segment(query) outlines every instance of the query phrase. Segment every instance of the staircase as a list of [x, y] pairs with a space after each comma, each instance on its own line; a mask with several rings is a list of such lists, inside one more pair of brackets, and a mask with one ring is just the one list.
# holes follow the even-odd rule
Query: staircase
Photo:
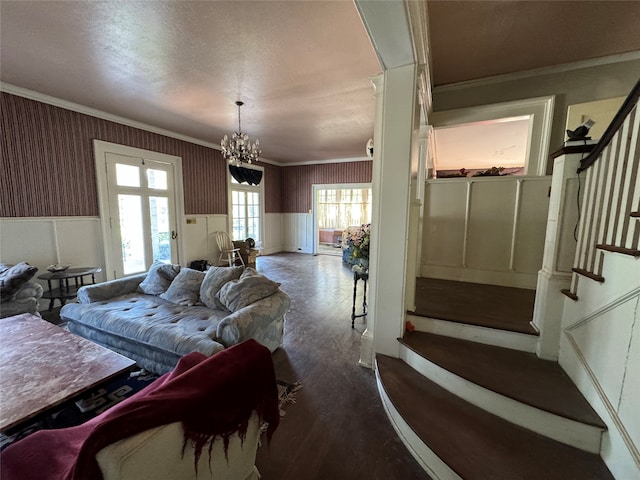
[[[533, 353], [427, 332], [407, 332], [400, 340], [400, 359], [382, 355], [376, 355], [376, 372], [383, 403], [399, 435], [428, 473], [435, 479], [608, 479], [613, 478], [598, 454], [605, 425], [557, 363], [539, 359]], [[452, 332], [465, 328], [458, 321]]]
[[[637, 109], [640, 86], [638, 82], [596, 147], [581, 163], [580, 171], [586, 171], [571, 286], [562, 292], [571, 299], [564, 306], [560, 337], [561, 351], [559, 363], [536, 357], [537, 332], [503, 327], [496, 321], [481, 322], [436, 315], [429, 318], [407, 317], [418, 328], [399, 338], [399, 358], [376, 354], [376, 373], [382, 401], [394, 428], [417, 460], [434, 479], [560, 479], [564, 480], [605, 479], [615, 478], [607, 465], [615, 467], [617, 479], [635, 478], [640, 469], [637, 432], [637, 369], [630, 358], [638, 358], [638, 340], [633, 337], [640, 309], [640, 114]], [[615, 382], [605, 375], [610, 371], [625, 370]], [[619, 353], [620, 345], [628, 349]]]

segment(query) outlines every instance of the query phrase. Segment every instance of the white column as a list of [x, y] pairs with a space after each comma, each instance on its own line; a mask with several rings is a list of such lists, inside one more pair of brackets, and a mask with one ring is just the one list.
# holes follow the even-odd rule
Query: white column
[[376, 80], [376, 122], [374, 134], [372, 233], [370, 255], [370, 295], [367, 333], [363, 334], [360, 365], [373, 365], [373, 351], [397, 357], [399, 353], [399, 345], [396, 339], [404, 333], [405, 301], [405, 281], [407, 262], [415, 259], [407, 259], [408, 245], [411, 168], [411, 158], [417, 125], [416, 96], [416, 69], [415, 64], [386, 70], [384, 74], [384, 88], [380, 94]]
[[561, 293], [562, 289], [569, 288], [571, 280], [571, 272], [576, 246], [574, 238], [574, 229], [578, 220], [577, 197], [579, 190], [584, 191], [584, 174], [579, 178], [576, 172], [583, 154], [574, 153], [562, 155], [555, 159], [554, 165], [542, 268], [538, 273], [533, 321], [533, 326], [541, 332], [536, 354], [541, 358], [556, 361], [558, 357], [563, 307], [566, 297]]
[[[379, 214], [379, 204], [375, 180], [376, 176], [376, 171], [380, 164], [383, 138], [382, 133], [383, 118], [382, 114], [383, 110], [384, 73], [371, 78], [375, 94], [375, 110], [373, 159], [372, 208], [372, 221], [377, 221]], [[359, 365], [364, 367], [373, 368], [374, 352], [374, 335], [375, 309], [373, 306], [372, 298], [374, 279], [372, 274], [375, 269], [373, 266], [374, 253], [376, 249], [374, 246], [374, 236], [377, 229], [372, 229], [372, 235], [370, 247], [370, 265], [368, 314], [366, 318], [367, 322], [367, 327], [362, 335], [361, 340]]]

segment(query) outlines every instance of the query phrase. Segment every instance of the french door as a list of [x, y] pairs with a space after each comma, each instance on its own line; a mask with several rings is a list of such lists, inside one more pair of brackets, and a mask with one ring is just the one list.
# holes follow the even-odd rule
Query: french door
[[127, 147], [117, 146], [122, 148], [107, 148], [102, 151], [103, 167], [102, 190], [100, 194], [107, 273], [110, 278], [117, 278], [147, 271], [153, 262], [179, 263], [178, 244], [176, 174], [177, 165], [171, 161], [173, 157], [163, 162], [162, 155], [151, 152], [144, 156], [130, 155], [125, 152]]

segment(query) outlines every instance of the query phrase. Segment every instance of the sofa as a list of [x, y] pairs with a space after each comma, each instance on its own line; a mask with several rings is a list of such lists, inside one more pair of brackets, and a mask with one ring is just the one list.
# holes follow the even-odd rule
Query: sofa
[[0, 456], [0, 468], [3, 480], [59, 480], [63, 478], [83, 480], [162, 480], [205, 479], [250, 480], [261, 478], [254, 463], [263, 426], [268, 440], [279, 425], [278, 393], [273, 363], [269, 350], [252, 339], [208, 357], [196, 352], [183, 357], [173, 371], [161, 377], [141, 391], [79, 426], [63, 429], [46, 429], [35, 432], [5, 449]]
[[252, 338], [273, 352], [282, 344], [286, 314], [291, 304], [289, 296], [279, 288], [278, 284], [249, 267], [212, 267], [204, 272], [169, 264], [154, 263], [149, 272], [80, 288], [77, 295], [78, 303], [65, 304], [60, 313], [61, 319], [67, 322], [69, 331], [135, 360], [138, 365], [151, 372], [163, 374], [173, 369], [182, 356], [195, 351], [210, 356], [226, 348]]
[[20, 262], [17, 264], [8, 264], [0, 263], [0, 318], [12, 316], [24, 313], [29, 313], [38, 315], [39, 300], [43, 294], [43, 289], [41, 285], [30, 280], [38, 270], [36, 267], [32, 266], [25, 262]]

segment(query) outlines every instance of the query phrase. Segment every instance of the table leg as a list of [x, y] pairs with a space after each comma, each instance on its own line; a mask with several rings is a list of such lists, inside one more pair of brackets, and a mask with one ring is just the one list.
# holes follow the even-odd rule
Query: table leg
[[363, 280], [364, 284], [363, 306], [363, 315], [366, 315], [367, 311], [366, 295], [367, 293], [367, 280]]
[[358, 279], [357, 274], [354, 273], [354, 288], [353, 293], [352, 314], [351, 316], [352, 320], [352, 328], [354, 328], [354, 322], [356, 317], [355, 313], [356, 303], [357, 287], [357, 283]]

